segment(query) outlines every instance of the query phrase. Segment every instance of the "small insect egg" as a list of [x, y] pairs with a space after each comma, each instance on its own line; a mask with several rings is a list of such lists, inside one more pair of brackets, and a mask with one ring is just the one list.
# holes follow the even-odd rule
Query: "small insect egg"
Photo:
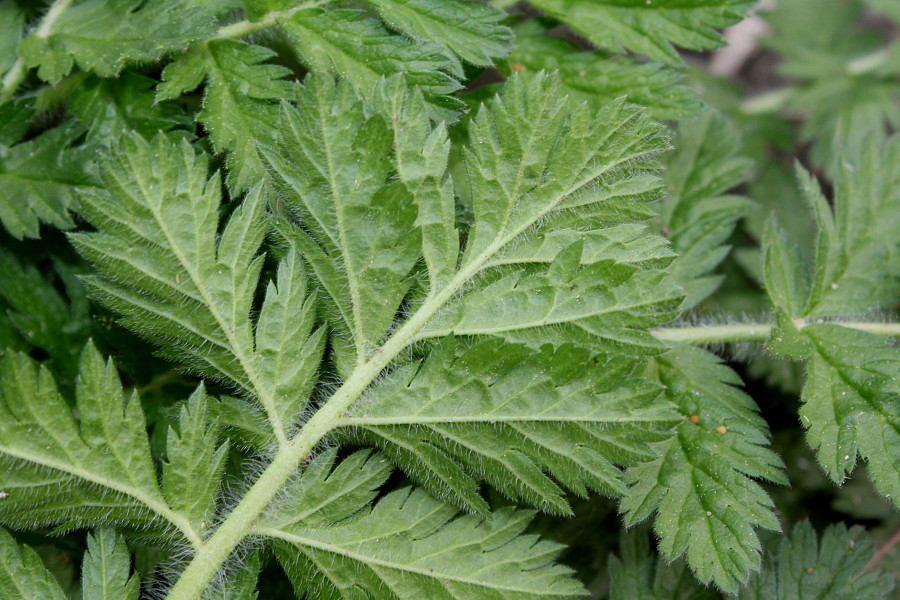
[[691, 415], [689, 419], [692, 424], [698, 424], [700, 420], [699, 415], [693, 414], [695, 415]]
[[716, 430], [719, 434], [724, 435], [727, 431], [727, 427], [723, 425], [719, 425], [721, 426], [716, 427]]

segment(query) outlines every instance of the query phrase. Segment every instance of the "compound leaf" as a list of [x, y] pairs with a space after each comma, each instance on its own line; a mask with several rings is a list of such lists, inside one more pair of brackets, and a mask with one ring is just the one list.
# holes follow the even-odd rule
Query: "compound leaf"
[[746, 179], [752, 164], [750, 159], [740, 155], [741, 142], [739, 133], [731, 122], [720, 115], [708, 114], [694, 120], [682, 122], [675, 141], [676, 150], [668, 155], [666, 177], [669, 192], [661, 206], [660, 225], [680, 257], [672, 265], [673, 277], [687, 295], [683, 308], [690, 309], [714, 292], [721, 282], [722, 277], [711, 273], [726, 257], [730, 249], [725, 243], [741, 218], [747, 214], [753, 205], [747, 198], [724, 193], [739, 185]]
[[754, 4], [751, 0], [641, 0], [529, 0], [534, 6], [575, 29], [596, 45], [616, 51], [629, 50], [661, 62], [680, 63], [680, 59], [673, 45], [695, 50], [716, 48], [724, 44], [724, 39], [713, 29], [727, 27], [739, 21]]
[[[849, 529], [842, 524], [828, 526], [820, 538], [807, 520], [795, 524], [790, 534], [772, 538], [766, 543], [764, 567], [751, 577], [746, 587], [729, 597], [735, 600], [884, 600], [893, 588], [891, 575], [876, 569], [864, 570], [873, 553], [872, 544], [859, 525]], [[611, 580], [611, 600], [630, 600], [636, 598], [651, 600], [711, 600], [722, 597], [719, 592], [703, 587], [688, 574], [683, 560], [670, 563], [650, 553], [644, 533], [631, 533], [621, 536], [619, 557], [612, 555], [609, 561]]]
[[[306, 338], [312, 326], [311, 306], [302, 295], [304, 288], [298, 277], [297, 257], [288, 257], [277, 286], [270, 286], [257, 333], [250, 316], [263, 258], [258, 252], [265, 233], [263, 193], [259, 184], [233, 213], [220, 236], [217, 232], [221, 191], [218, 176], [207, 179], [207, 161], [185, 142], [177, 143], [160, 134], [150, 143], [134, 133], [125, 137], [101, 162], [100, 172], [106, 188], [81, 198], [83, 215], [101, 231], [70, 236], [79, 251], [95, 264], [102, 275], [85, 279], [97, 298], [123, 316], [123, 324], [161, 345], [162, 355], [181, 360], [189, 369], [229, 383], [263, 408], [277, 439], [282, 443], [308, 398], [304, 396], [280, 393], [285, 382], [307, 381], [316, 370], [322, 351], [321, 335]], [[268, 364], [263, 368], [257, 356], [289, 343], [292, 354], [281, 356], [281, 366]], [[286, 308], [298, 320], [284, 327], [268, 322]]]
[[639, 529], [624, 533], [620, 537], [618, 555], [610, 554], [608, 561], [610, 581], [610, 600], [633, 600], [639, 598], [643, 600], [718, 600], [723, 596], [715, 590], [701, 587], [683, 559], [672, 561], [666, 561], [652, 552], [645, 531]]
[[682, 414], [682, 421], [673, 437], [657, 445], [658, 458], [630, 469], [625, 475], [630, 487], [622, 504], [626, 525], [637, 523], [658, 511], [654, 525], [662, 555], [670, 561], [686, 554], [687, 563], [702, 582], [714, 581], [721, 589], [733, 592], [760, 566], [760, 541], [753, 527], [779, 530], [772, 501], [755, 479], [786, 483], [781, 460], [768, 446], [768, 430], [752, 399], [738, 388], [741, 379], [715, 356], [701, 349], [680, 345], [655, 359], [658, 379], [666, 386], [666, 393]]
[[859, 525], [849, 529], [843, 524], [829, 525], [819, 538], [808, 520], [795, 525], [790, 535], [781, 538], [776, 549], [773, 539], [771, 551], [767, 553], [766, 565], [762, 572], [752, 577], [747, 588], [740, 593], [739, 600], [880, 600], [886, 598], [893, 588], [891, 575], [879, 570], [864, 570], [873, 553], [873, 546]]
[[668, 438], [668, 426], [677, 421], [677, 413], [658, 401], [659, 388], [637, 378], [632, 379], [632, 360], [599, 359], [583, 349], [567, 347], [539, 352], [491, 338], [464, 349], [451, 338], [434, 347], [425, 362], [405, 365], [369, 389], [349, 411], [352, 416], [342, 419], [342, 425], [352, 428], [349, 435], [382, 448], [406, 472], [436, 494], [470, 510], [486, 513], [488, 508], [477, 492], [477, 481], [466, 473], [473, 472], [510, 497], [536, 506], [547, 512], [567, 514], [571, 512], [560, 485], [585, 498], [590, 489], [617, 496], [626, 492], [616, 465], [633, 465], [653, 457], [648, 442]]
[[682, 119], [695, 114], [703, 107], [695, 92], [681, 83], [682, 74], [657, 63], [644, 63], [628, 56], [615, 56], [603, 51], [581, 51], [570, 41], [547, 34], [548, 28], [536, 19], [529, 19], [515, 26], [516, 45], [506, 61], [509, 69], [525, 76], [542, 71], [558, 71], [565, 92], [572, 100], [589, 102], [596, 110], [624, 95], [633, 103], [646, 107], [650, 114], [659, 119]]
[[281, 133], [278, 147], [264, 150], [263, 155], [283, 202], [304, 219], [309, 231], [283, 225], [282, 233], [297, 244], [333, 302], [331, 323], [349, 342], [341, 342], [338, 368], [348, 372], [353, 364], [362, 364], [384, 336], [411, 284], [409, 274], [419, 257], [419, 240], [414, 228], [416, 213], [411, 197], [398, 185], [389, 181], [392, 165], [390, 151], [393, 135], [383, 117], [367, 115], [363, 104], [348, 83], [337, 85], [329, 75], [309, 76], [298, 98], [297, 108], [284, 106], [279, 127]]
[[489, 521], [457, 514], [456, 508], [434, 499], [419, 489], [403, 488], [389, 493], [372, 506], [368, 504], [391, 471], [383, 457], [364, 451], [352, 455], [332, 469], [335, 452], [323, 454], [306, 467], [304, 477], [287, 486], [288, 501], [263, 516], [256, 532], [275, 540], [276, 553], [301, 598], [313, 590], [322, 598], [373, 597], [396, 599], [432, 598], [439, 600], [493, 598], [499, 599], [580, 598], [585, 593], [566, 568], [552, 563], [562, 547], [522, 533], [532, 514], [507, 508], [495, 512]]
[[189, 52], [168, 65], [162, 75], [163, 80], [157, 91], [159, 100], [169, 100], [193, 89], [206, 80], [202, 109], [197, 117], [208, 132], [214, 148], [219, 152], [227, 151], [228, 181], [230, 187], [235, 193], [245, 191], [258, 181], [264, 172], [257, 149], [260, 144], [271, 144], [276, 134], [274, 124], [277, 119], [277, 102], [292, 96], [292, 84], [282, 79], [291, 72], [283, 66], [265, 63], [276, 54], [267, 48], [234, 40], [220, 39], [193, 47]]
[[139, 0], [87, 0], [69, 8], [55, 20], [49, 32], [36, 32], [22, 40], [18, 51], [28, 67], [38, 67], [38, 76], [45, 81], [56, 83], [70, 72], [74, 64], [84, 71], [92, 71], [101, 76], [115, 75], [127, 62], [158, 60], [167, 53], [185, 48], [195, 41], [213, 35], [215, 24], [213, 16], [197, 6], [191, 6], [184, 0], [158, 0], [152, 3], [146, 3]]
[[878, 491], [896, 506], [900, 506], [900, 387], [897, 380], [900, 375], [900, 357], [890, 341], [874, 334], [831, 324], [810, 324], [798, 329], [790, 320], [782, 318], [769, 345], [776, 353], [806, 361], [807, 379], [801, 394], [801, 423], [807, 430], [807, 441], [817, 452], [817, 458], [824, 471], [836, 483], [840, 485], [855, 466], [858, 456], [867, 461], [869, 475]]
[[435, 114], [452, 117], [446, 110], [454, 107], [454, 100], [448, 95], [462, 87], [456, 78], [462, 74], [454, 69], [454, 61], [446, 55], [441, 47], [429, 42], [417, 42], [387, 30], [380, 21], [370, 18], [362, 11], [347, 9], [329, 10], [312, 8], [295, 11], [290, 17], [278, 22], [291, 37], [300, 56], [313, 70], [335, 73], [350, 80], [368, 97], [382, 78], [395, 74], [402, 74], [408, 84], [419, 88], [427, 99], [443, 109]]
[[421, 42], [428, 42], [442, 46], [469, 63], [482, 66], [491, 66], [494, 60], [507, 55], [512, 46], [513, 36], [509, 28], [502, 25], [501, 21], [507, 17], [505, 12], [488, 4], [474, 0], [443, 0], [437, 3], [430, 0], [369, 0], [377, 9], [380, 15], [389, 26], [400, 30]]
[[0, 146], [0, 221], [13, 237], [38, 237], [41, 221], [62, 229], [69, 229], [73, 224], [68, 211], [75, 206], [75, 191], [92, 187], [97, 184], [90, 168], [90, 153], [85, 149], [68, 146], [83, 132], [73, 127], [61, 126], [50, 130], [33, 139], [8, 147]]
[[11, 527], [33, 527], [58, 526], [62, 529], [113, 522], [143, 529], [154, 526], [173, 526], [192, 543], [199, 543], [199, 536], [184, 516], [169, 508], [160, 489], [150, 452], [143, 412], [136, 394], [126, 398], [112, 362], [105, 363], [91, 344], [83, 354], [76, 394], [77, 423], [64, 397], [60, 395], [48, 371], [20, 353], [7, 353], [0, 362], [3, 383], [0, 390], [0, 462], [3, 466], [0, 487], [6, 493], [0, 505], [0, 522]]
[[18, 545], [11, 535], [5, 530], [0, 527], [0, 595], [10, 600], [26, 600], [39, 598], [43, 600], [66, 600], [66, 596], [53, 575], [46, 569], [37, 553], [27, 545]]
[[119, 78], [104, 79], [94, 76], [88, 77], [74, 92], [69, 103], [69, 108], [79, 122], [87, 128], [86, 144], [109, 145], [119, 137], [123, 131], [131, 129], [145, 135], [152, 135], [158, 132], [179, 129], [185, 130], [192, 127], [192, 120], [182, 111], [173, 105], [156, 103], [151, 87], [155, 84], [154, 80], [128, 71]]

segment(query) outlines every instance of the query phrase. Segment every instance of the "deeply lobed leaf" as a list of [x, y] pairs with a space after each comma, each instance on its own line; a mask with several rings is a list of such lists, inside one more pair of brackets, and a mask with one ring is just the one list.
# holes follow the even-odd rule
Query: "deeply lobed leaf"
[[315, 459], [293, 484], [288, 484], [283, 504], [263, 516], [256, 533], [276, 540], [276, 553], [300, 597], [312, 591], [324, 598], [362, 597], [373, 596], [394, 599], [432, 598], [449, 600], [460, 597], [509, 599], [580, 598], [584, 592], [571, 577], [569, 569], [552, 564], [561, 547], [522, 533], [531, 517], [529, 512], [503, 508], [487, 520], [458, 515], [453, 507], [436, 500], [420, 490], [401, 488], [386, 495], [373, 506], [368, 505], [391, 470], [384, 458], [362, 451], [350, 456], [332, 469], [336, 455], [332, 451]]
[[[280, 268], [278, 282], [269, 287], [259, 320], [254, 325], [250, 316], [263, 258], [258, 252], [265, 233], [262, 188], [257, 185], [218, 236], [218, 210], [221, 194], [217, 175], [207, 180], [207, 162], [185, 142], [177, 143], [161, 135], [149, 143], [136, 134], [127, 136], [99, 166], [105, 189], [82, 198], [84, 216], [101, 231], [73, 234], [71, 239], [80, 252], [96, 264], [103, 276], [85, 279], [100, 300], [123, 317], [123, 324], [161, 345], [164, 355], [184, 362], [189, 369], [226, 382], [261, 406], [277, 439], [283, 441], [305, 404], [323, 351], [323, 331], [313, 333], [313, 306], [306, 298], [300, 259], [290, 254]], [[275, 361], [260, 361], [257, 356], [265, 356], [285, 350]], [[279, 321], [286, 310], [298, 319], [288, 324]]]
[[[450, 338], [435, 346], [425, 362], [407, 364], [373, 386], [357, 401], [340, 424], [351, 428], [349, 436], [378, 446], [412, 477], [440, 497], [485, 515], [488, 509], [470, 472], [474, 473], [511, 498], [524, 500], [548, 512], [570, 513], [560, 485], [586, 498], [589, 488], [610, 495], [622, 495], [625, 490], [617, 465], [633, 465], [654, 456], [647, 443], [668, 437], [667, 428], [678, 416], [657, 399], [660, 390], [644, 381], [633, 378], [631, 360], [593, 358], [590, 352], [568, 346], [553, 350], [534, 351], [493, 338], [467, 348]], [[558, 485], [542, 471], [552, 475]]]
[[[76, 394], [77, 421], [46, 370], [21, 354], [7, 353], [0, 363], [3, 383], [0, 389], [0, 462], [3, 466], [0, 485], [5, 494], [0, 507], [0, 522], [12, 528], [56, 526], [63, 529], [112, 523], [138, 529], [174, 527], [191, 543], [199, 543], [199, 535], [190, 518], [174, 510], [173, 496], [160, 488], [148, 441], [143, 412], [136, 394], [126, 399], [112, 362], [105, 363], [90, 344], [83, 354]], [[189, 465], [194, 470], [205, 470], [209, 465]], [[214, 497], [217, 493], [217, 481], [208, 491]]]
[[658, 458], [632, 468], [625, 474], [630, 490], [621, 505], [627, 526], [638, 522], [659, 511], [653, 527], [660, 539], [659, 550], [669, 562], [686, 553], [687, 562], [699, 580], [705, 583], [711, 581], [724, 590], [734, 593], [760, 565], [761, 544], [753, 527], [779, 530], [772, 501], [754, 478], [787, 484], [780, 458], [768, 448], [768, 429], [751, 398], [735, 386], [741, 383], [740, 378], [713, 355], [704, 350], [686, 346], [678, 346], [655, 359], [658, 379], [666, 386], [666, 394], [683, 415], [675, 436], [657, 445]]
[[214, 17], [203, 9], [184, 0], [158, 0], [149, 5], [138, 0], [86, 0], [66, 10], [55, 21], [50, 31], [31, 34], [19, 44], [19, 52], [27, 65], [38, 68], [38, 76], [45, 81], [56, 83], [70, 72], [76, 64], [82, 70], [95, 72], [102, 77], [117, 74], [127, 62], [158, 60], [165, 54], [185, 47], [193, 42], [210, 36], [214, 30]]

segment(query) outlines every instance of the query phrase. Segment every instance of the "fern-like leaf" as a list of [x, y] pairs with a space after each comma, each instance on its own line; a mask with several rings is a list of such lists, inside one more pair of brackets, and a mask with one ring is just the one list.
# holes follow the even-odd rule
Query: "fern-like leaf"
[[94, 187], [97, 183], [89, 168], [89, 153], [85, 149], [69, 146], [82, 132], [78, 127], [62, 126], [50, 130], [35, 138], [6, 148], [0, 147], [0, 221], [13, 237], [38, 237], [40, 223], [47, 223], [62, 229], [68, 229], [73, 225], [69, 212], [75, 205], [76, 190]]
[[596, 45], [618, 51], [625, 49], [644, 55], [654, 60], [678, 64], [680, 59], [672, 44], [695, 50], [716, 48], [724, 44], [722, 38], [713, 28], [723, 28], [738, 22], [755, 2], [750, 0], [612, 0], [530, 0], [533, 5], [572, 27]]
[[675, 436], [657, 446], [658, 458], [628, 470], [626, 478], [631, 486], [622, 504], [626, 525], [634, 524], [659, 511], [653, 527], [660, 538], [659, 548], [666, 560], [673, 560], [684, 554], [697, 577], [704, 582], [714, 581], [721, 589], [734, 592], [760, 565], [760, 541], [753, 527], [778, 530], [779, 526], [770, 498], [754, 478], [786, 483], [780, 458], [768, 448], [768, 431], [752, 399], [735, 386], [741, 383], [739, 377], [707, 351], [679, 345], [656, 359], [657, 376], [683, 416]]
[[633, 465], [654, 456], [647, 442], [668, 438], [667, 426], [675, 422], [678, 414], [656, 400], [660, 389], [634, 378], [632, 361], [593, 359], [591, 353], [570, 347], [537, 352], [493, 338], [463, 349], [451, 338], [434, 348], [424, 364], [410, 363], [370, 388], [351, 409], [342, 424], [353, 428], [352, 436], [381, 447], [406, 472], [441, 497], [484, 514], [489, 509], [477, 492], [478, 484], [467, 472], [474, 472], [511, 498], [524, 500], [546, 511], [565, 514], [571, 512], [561, 489], [544, 472], [580, 496], [586, 497], [589, 489], [620, 497], [625, 491], [617, 465]]
[[159, 100], [171, 100], [207, 81], [204, 91], [203, 107], [197, 117], [207, 130], [214, 147], [219, 152], [227, 151], [228, 184], [236, 192], [247, 191], [264, 173], [257, 151], [259, 143], [271, 143], [275, 133], [273, 125], [277, 116], [277, 102], [290, 96], [293, 85], [282, 79], [291, 72], [283, 66], [265, 63], [275, 55], [271, 49], [234, 40], [221, 39], [198, 45], [168, 65], [162, 75], [163, 80], [156, 90]]
[[542, 71], [558, 71], [565, 93], [575, 101], [586, 101], [597, 109], [625, 95], [630, 102], [644, 106], [654, 117], [664, 119], [682, 119], [696, 114], [702, 107], [695, 91], [680, 83], [683, 75], [658, 63], [648, 63], [624, 56], [615, 56], [603, 51], [579, 51], [576, 45], [570, 41], [548, 34], [548, 27], [536, 19], [529, 19], [515, 26], [516, 46], [506, 61], [509, 69], [526, 76]]
[[[768, 228], [765, 243], [765, 280], [768, 293], [779, 313], [779, 324], [768, 344], [774, 353], [807, 361], [807, 380], [802, 392], [801, 422], [824, 470], [835, 483], [841, 483], [853, 469], [859, 456], [870, 461], [869, 473], [878, 491], [900, 507], [900, 389], [898, 385], [900, 358], [887, 340], [867, 332], [815, 321], [827, 317], [877, 310], [895, 300], [900, 291], [897, 267], [898, 247], [895, 235], [900, 213], [900, 169], [896, 168], [900, 154], [900, 137], [894, 136], [882, 146], [876, 138], [869, 138], [862, 154], [849, 158], [837, 183], [833, 212], [814, 179], [802, 172], [798, 173], [817, 226], [813, 266], [808, 269], [774, 223]], [[879, 149], [889, 158], [884, 169], [877, 168]]]
[[0, 595], [11, 600], [32, 600], [36, 598], [51, 600], [65, 600], [66, 596], [53, 576], [44, 566], [36, 552], [26, 545], [19, 545], [8, 532], [0, 527]]
[[49, 372], [21, 354], [9, 353], [1, 361], [2, 383], [0, 390], [0, 462], [3, 466], [0, 485], [6, 495], [0, 505], [0, 523], [10, 527], [58, 526], [63, 529], [114, 522], [136, 528], [169, 527], [177, 530], [191, 543], [199, 543], [199, 535], [186, 516], [172, 509], [165, 494], [160, 488], [150, 452], [143, 413], [136, 393], [126, 398], [112, 363], [105, 363], [90, 344], [84, 351], [76, 393], [77, 423], [64, 398], [60, 396]]
[[467, 62], [477, 65], [490, 66], [496, 58], [505, 56], [511, 48], [513, 36], [511, 30], [500, 23], [507, 16], [503, 11], [485, 3], [471, 0], [444, 0], [438, 3], [427, 0], [368, 0], [375, 6], [386, 23], [421, 42], [428, 42], [440, 45]]
[[726, 257], [730, 249], [725, 243], [740, 219], [747, 214], [753, 205], [747, 198], [725, 193], [742, 183], [747, 177], [751, 164], [749, 159], [740, 155], [741, 139], [733, 124], [721, 115], [710, 114], [683, 123], [679, 128], [675, 143], [677, 150], [668, 155], [666, 177], [669, 192], [661, 207], [660, 225], [680, 255], [672, 267], [674, 279], [688, 295], [682, 309], [690, 309], [712, 294], [721, 283], [722, 277], [711, 273]]
[[69, 8], [55, 20], [50, 30], [37, 32], [26, 37], [19, 46], [19, 52], [27, 65], [38, 68], [38, 77], [54, 84], [69, 73], [75, 65], [86, 71], [93, 71], [102, 76], [115, 75], [127, 62], [157, 60], [167, 53], [184, 48], [192, 42], [212, 35], [214, 28], [214, 17], [201, 8], [183, 0], [159, 0], [151, 4], [143, 3], [139, 0], [88, 0]]
[[[137, 600], [140, 592], [140, 579], [136, 573], [129, 576], [131, 557], [123, 538], [111, 529], [105, 528], [88, 535], [87, 548], [82, 567], [82, 588], [80, 597], [84, 600]], [[6, 600], [64, 600], [67, 596], [51, 572], [47, 570], [34, 550], [24, 545], [19, 546], [7, 532], [0, 527], [0, 595]]]
[[314, 590], [323, 597], [377, 597], [393, 599], [433, 598], [437, 600], [460, 598], [495, 598], [499, 599], [580, 598], [584, 591], [570, 576], [570, 570], [552, 563], [561, 547], [522, 533], [532, 515], [508, 508], [495, 512], [490, 520], [482, 521], [472, 516], [459, 516], [453, 507], [436, 500], [420, 490], [402, 488], [388, 494], [371, 507], [369, 503], [392, 469], [383, 457], [363, 451], [350, 456], [334, 468], [335, 452], [324, 454], [307, 466], [301, 478], [288, 485], [278, 507], [263, 516], [255, 532], [276, 540], [276, 553], [301, 598]]
[[[136, 135], [126, 136], [100, 168], [106, 189], [82, 198], [82, 212], [101, 232], [73, 234], [72, 241], [79, 250], [96, 264], [104, 276], [85, 280], [101, 300], [117, 312], [125, 314], [124, 324], [160, 344], [164, 355], [184, 361], [190, 369], [227, 382], [262, 407], [277, 439], [282, 440], [307, 402], [302, 390], [310, 388], [323, 348], [323, 332], [312, 334], [312, 304], [306, 301], [301, 265], [292, 254], [280, 268], [278, 284], [270, 286], [255, 332], [250, 316], [263, 258], [258, 252], [265, 232], [262, 191], [258, 185], [231, 217], [221, 236], [217, 235], [220, 184], [217, 175], [207, 181], [207, 162], [186, 143], [178, 144], [160, 135], [150, 143]], [[257, 360], [273, 349], [286, 351], [274, 362]], [[286, 311], [298, 319], [286, 325], [279, 320]], [[294, 386], [288, 395], [285, 386]]]

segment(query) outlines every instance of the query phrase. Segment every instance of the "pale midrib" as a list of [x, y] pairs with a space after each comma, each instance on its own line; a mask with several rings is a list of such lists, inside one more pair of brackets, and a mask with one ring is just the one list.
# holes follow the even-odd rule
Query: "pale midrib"
[[115, 491], [133, 498], [176, 527], [190, 542], [196, 549], [202, 545], [202, 540], [186, 518], [174, 512], [171, 508], [146, 494], [142, 491], [119, 483], [95, 473], [78, 468], [74, 465], [59, 463], [44, 456], [31, 454], [22, 450], [0, 445], [0, 452], [28, 462], [71, 475], [81, 479]]
[[531, 416], [517, 416], [513, 415], [501, 416], [489, 415], [465, 416], [401, 417], [349, 417], [341, 418], [334, 427], [353, 427], [404, 425], [435, 425], [461, 423], [475, 423], [484, 424], [530, 422], [547, 423], [607, 423], [636, 422], [623, 413], [619, 415], [602, 417], [598, 416], [574, 416], [564, 417], [535, 415]]
[[[506, 585], [497, 585], [475, 579], [442, 573], [436, 573], [432, 570], [424, 569], [376, 558], [353, 552], [348, 549], [273, 528], [260, 527], [254, 529], [254, 533], [273, 538], [281, 539], [290, 543], [326, 551], [341, 556], [353, 559], [366, 564], [375, 565], [395, 570], [435, 579], [451, 581], [457, 583], [482, 587], [490, 589], [526, 594], [534, 594], [536, 590]], [[562, 597], [570, 594], [561, 593]], [[548, 595], [544, 591], [543, 595]]]
[[[193, 281], [206, 306], [227, 338], [232, 351], [249, 379], [256, 395], [266, 412], [279, 446], [283, 446], [288, 442], [274, 399], [261, 383], [259, 375], [235, 335], [218, 310], [202, 279], [182, 253], [175, 240], [168, 230], [154, 202], [145, 202], [167, 240], [171, 250]], [[148, 199], [154, 197], [141, 187], [143, 195]]]
[[[351, 309], [353, 316], [353, 327], [356, 340], [357, 365], [362, 365], [366, 359], [366, 350], [365, 345], [367, 341], [364, 335], [363, 330], [361, 311], [361, 293], [352, 268], [354, 263], [348, 253], [348, 243], [346, 237], [344, 217], [340, 204], [337, 200], [340, 196], [338, 183], [335, 178], [336, 170], [330, 144], [323, 143], [323, 150], [328, 167], [328, 183], [335, 196], [335, 216], [339, 241], [338, 245], [347, 276], [347, 280], [351, 298]], [[323, 114], [320, 103], [318, 118], [323, 125], [327, 121], [327, 115]], [[324, 141], [326, 138], [325, 131], [321, 132]]]

